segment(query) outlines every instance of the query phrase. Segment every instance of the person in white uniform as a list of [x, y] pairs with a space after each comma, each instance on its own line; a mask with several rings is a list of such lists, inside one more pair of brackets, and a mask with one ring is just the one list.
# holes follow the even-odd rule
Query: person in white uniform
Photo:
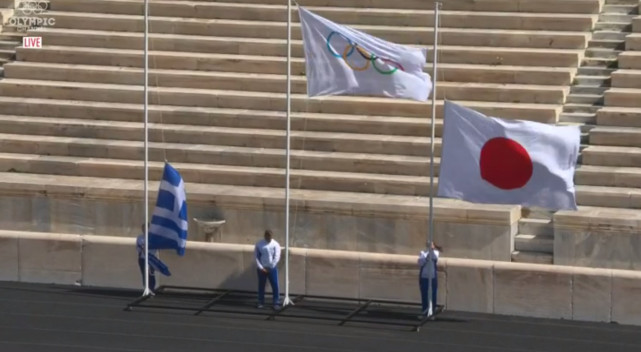
[[431, 285], [431, 293], [432, 315], [436, 311], [437, 303], [438, 282], [437, 265], [441, 249], [432, 242], [428, 243], [427, 250], [419, 253], [418, 264], [420, 268], [419, 277], [419, 285], [421, 293], [422, 313], [423, 316], [427, 316], [430, 312], [429, 305], [430, 300], [428, 299], [430, 283]]
[[277, 266], [279, 262], [281, 254], [281, 247], [277, 241], [272, 238], [273, 236], [271, 230], [266, 230], [264, 234], [264, 238], [257, 242], [255, 246], [255, 256], [257, 268], [258, 282], [258, 308], [262, 308], [265, 302], [264, 301], [266, 281], [269, 280], [273, 295], [273, 301], [272, 301], [274, 309], [280, 309], [279, 298], [278, 271]]

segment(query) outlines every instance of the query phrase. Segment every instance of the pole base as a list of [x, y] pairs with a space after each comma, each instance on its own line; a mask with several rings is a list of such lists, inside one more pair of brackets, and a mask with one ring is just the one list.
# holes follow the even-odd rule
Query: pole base
[[286, 296], [283, 301], [283, 306], [291, 305], [295, 305], [293, 301], [288, 297], [290, 296]]

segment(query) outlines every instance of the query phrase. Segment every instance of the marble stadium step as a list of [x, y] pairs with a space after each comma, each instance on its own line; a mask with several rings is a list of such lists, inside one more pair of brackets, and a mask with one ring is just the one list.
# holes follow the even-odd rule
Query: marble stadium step
[[0, 51], [2, 54], [2, 56], [7, 57], [7, 55], [6, 54], [10, 52], [13, 55], [15, 52], [15, 48], [22, 45], [21, 40], [19, 43], [18, 41], [6, 40], [0, 37]]
[[598, 126], [590, 131], [590, 144], [608, 146], [631, 147], [641, 147], [641, 128], [605, 126]]
[[[324, 132], [379, 134], [406, 136], [428, 136], [431, 128], [429, 112], [420, 117], [407, 117], [393, 116], [293, 112], [291, 116], [293, 130]], [[42, 99], [23, 97], [0, 96], [0, 109], [6, 114], [29, 117], [30, 116], [68, 118], [86, 120], [136, 122], [141, 123], [143, 108], [141, 104], [131, 104], [70, 100]], [[286, 127], [285, 111], [260, 110], [161, 105], [153, 104], [149, 106], [149, 121], [153, 123], [174, 124], [185, 124], [195, 126], [210, 126], [258, 129], [264, 128], [284, 131]], [[519, 109], [519, 105], [495, 103], [471, 102], [458, 102], [464, 105], [482, 112], [488, 115], [529, 119], [528, 115]], [[437, 101], [436, 135], [441, 136], [442, 126], [443, 101]], [[531, 116], [537, 116], [536, 110], [533, 110]]]
[[[142, 179], [143, 175], [143, 164], [138, 160], [100, 159], [96, 158], [52, 156], [33, 154], [7, 154], [0, 154], [0, 169], [8, 172], [49, 174], [71, 176]], [[292, 185], [297, 188], [329, 191], [424, 196], [429, 195], [429, 177], [391, 175], [377, 174], [347, 173], [313, 170], [298, 170], [292, 170]], [[187, 182], [207, 183], [213, 180], [218, 184], [227, 184], [237, 186], [267, 187], [280, 188], [284, 182], [284, 170], [280, 169], [248, 167], [174, 163]], [[605, 187], [576, 185], [577, 203], [582, 206], [595, 206], [615, 208], [641, 208], [641, 190], [635, 188]], [[151, 162], [151, 177], [157, 178], [161, 176], [163, 162]]]
[[586, 56], [581, 62], [581, 66], [586, 66], [597, 67], [605, 69], [609, 69], [616, 68], [618, 63], [618, 59], [613, 57], [609, 58], [590, 57]]
[[[293, 131], [291, 135], [291, 148], [302, 150], [347, 153], [365, 153], [416, 156], [428, 156], [430, 151], [429, 137], [416, 137], [369, 134]], [[13, 116], [0, 116], [0, 131], [6, 133], [83, 138], [92, 138], [110, 140], [137, 141], [143, 140], [143, 123], [86, 120], [80, 119]], [[281, 149], [285, 149], [285, 130], [254, 129], [176, 125], [152, 124], [149, 128], [149, 138], [150, 142], [180, 143], [203, 144], [207, 145]], [[441, 139], [435, 138], [435, 153], [440, 153]]]
[[559, 119], [559, 123], [579, 124], [581, 127], [583, 129], [590, 125], [595, 124], [596, 120], [596, 117], [594, 113], [572, 112], [565, 112], [560, 115]]
[[[441, 28], [478, 28], [524, 30], [569, 31], [591, 31], [597, 20], [598, 14], [537, 13], [517, 12], [501, 12], [449, 10], [441, 10], [439, 21]], [[150, 4], [150, 25], [152, 30], [157, 28], [156, 20], [163, 17], [177, 18], [237, 20], [283, 22], [287, 21], [286, 5], [245, 4], [230, 2], [208, 2], [196, 7], [192, 4], [178, 1], [164, 1]], [[337, 7], [321, 6], [309, 6], [309, 10], [338, 23], [349, 24], [374, 24], [390, 26], [402, 26], [433, 27], [433, 10]], [[92, 0], [91, 5], [81, 0], [53, 3], [53, 14], [61, 13], [76, 14], [81, 13], [87, 17], [98, 14], [111, 17], [142, 16], [142, 9], [138, 1]], [[292, 22], [299, 23], [298, 10], [292, 9]]]
[[628, 70], [624, 69], [622, 70], [617, 70], [612, 73], [612, 81], [611, 86], [615, 88], [634, 88], [641, 89], [641, 69], [637, 70]]
[[[125, 201], [138, 201], [142, 199], [143, 182], [139, 180], [64, 176], [58, 175], [44, 175], [6, 172], [0, 174], [0, 188], [3, 194], [22, 194], [33, 195], [45, 193], [52, 196], [72, 194], [79, 190], [88, 197], [107, 198]], [[411, 196], [403, 196], [346, 192], [335, 192], [292, 189], [290, 196], [292, 206], [302, 212], [306, 206], [329, 213], [341, 213], [350, 212], [372, 216], [398, 216], [410, 213], [427, 215], [427, 198]], [[274, 188], [263, 188], [187, 182], [185, 186], [191, 200], [195, 202], [217, 202], [239, 206], [254, 206], [259, 205], [281, 211], [284, 204], [284, 187]], [[434, 213], [436, 219], [453, 221], [497, 219], [504, 221], [514, 218], [513, 207], [501, 205], [478, 205], [451, 199], [434, 198]], [[151, 190], [157, 189], [158, 182], [151, 181], [150, 186]]]
[[567, 96], [566, 102], [570, 104], [574, 104], [595, 105], [600, 105], [603, 101], [603, 96], [600, 94], [586, 94], [572, 93]]
[[[149, 68], [155, 69], [191, 70], [204, 71], [247, 73], [270, 74], [287, 74], [286, 58], [269, 56], [191, 53], [185, 53], [162, 51], [150, 51], [149, 56]], [[108, 49], [75, 47], [45, 46], [41, 49], [33, 50], [22, 48], [17, 48], [16, 53], [17, 61], [87, 65], [118, 66], [143, 68], [143, 52], [136, 50]], [[499, 83], [508, 83], [512, 80], [516, 83], [550, 85], [565, 85], [571, 80], [573, 68], [549, 67], [541, 66], [529, 67], [509, 65], [499, 68], [492, 68], [487, 63], [469, 64], [462, 62], [441, 62], [445, 67], [468, 68], [478, 67], [482, 69], [482, 74], [492, 77], [498, 71]], [[305, 63], [303, 58], [292, 58], [292, 75], [297, 76], [305, 74]], [[550, 70], [531, 81], [527, 80], [537, 73], [546, 69]], [[479, 81], [484, 76], [465, 79], [463, 75], [461, 81]], [[424, 70], [431, 74], [432, 64], [426, 64]]]
[[629, 14], [611, 13], [602, 13], [599, 18], [599, 21], [607, 22], [626, 23], [631, 23], [632, 19], [636, 16], [634, 15]]
[[639, 17], [635, 17], [632, 22], [632, 31], [636, 33], [641, 33], [641, 16], [637, 16]]
[[627, 88], [609, 88], [604, 94], [604, 105], [608, 106], [621, 107], [630, 107], [641, 108], [641, 89]]
[[594, 25], [594, 29], [598, 31], [605, 30], [610, 31], [614, 31], [627, 32], [631, 31], [631, 25], [628, 21], [620, 22], [609, 22], [599, 21]]
[[611, 59], [616, 59], [623, 50], [615, 50], [611, 48], [597, 47], [593, 47], [591, 44], [590, 47], [586, 49], [585, 54], [585, 58]]
[[614, 208], [618, 208], [641, 209], [641, 189], [637, 188], [619, 187], [591, 186], [583, 185], [576, 185], [576, 192], [577, 204], [581, 206], [588, 206]]
[[[534, 84], [545, 85], [569, 85], [572, 80], [574, 69], [569, 67], [554, 67], [495, 65], [452, 63], [439, 63], [439, 80], [450, 80], [466, 82]], [[270, 74], [286, 74], [286, 59], [280, 57], [221, 55], [163, 52], [150, 52], [150, 65], [151, 69], [180, 70], [195, 70], [206, 73], [211, 71], [220, 72]], [[46, 46], [37, 51], [21, 48], [17, 49], [18, 62], [85, 65], [99, 65], [143, 68], [143, 57], [140, 51], [73, 47], [56, 47]], [[294, 58], [292, 62], [292, 75], [297, 76], [303, 76], [305, 69], [304, 59]], [[423, 69], [431, 75], [433, 67], [431, 63], [427, 63]]]
[[[143, 142], [139, 141], [36, 135], [10, 134], [0, 134], [0, 153], [45, 154], [49, 156], [61, 156], [133, 160], [140, 161], [144, 154]], [[429, 158], [421, 156], [391, 155], [386, 154], [330, 152], [292, 149], [291, 154], [291, 168], [296, 169], [415, 176], [429, 176]], [[273, 168], [285, 168], [285, 149], [239, 147], [219, 145], [151, 142], [149, 146], [149, 157], [151, 161], [171, 160], [172, 162]], [[440, 159], [435, 157], [435, 171], [438, 176]]]
[[579, 87], [589, 87], [596, 88], [603, 87], [607, 86], [610, 81], [610, 75], [585, 75], [577, 74], [574, 79], [575, 86], [572, 87], [573, 89]]
[[554, 238], [549, 235], [516, 234], [515, 239], [515, 251], [524, 252], [530, 252], [553, 253], [553, 248]]
[[[439, 30], [439, 45], [518, 47], [536, 48], [585, 49], [590, 36], [590, 32], [550, 31], [527, 31], [523, 30], [446, 28]], [[150, 22], [151, 41], [172, 37], [179, 41], [196, 40], [203, 36], [245, 38], [287, 39], [286, 23], [280, 22], [229, 20], [200, 20], [191, 18], [187, 19], [173, 17], [167, 18], [159, 17]], [[47, 12], [45, 16], [55, 18], [56, 26], [45, 30], [47, 37], [46, 41], [54, 45], [68, 45], [69, 39], [65, 40], [65, 34], [72, 38], [83, 32], [89, 35], [98, 35], [97, 30], [115, 34], [120, 38], [126, 37], [130, 41], [137, 37], [141, 37], [144, 30], [144, 24], [140, 16], [129, 16], [79, 13]], [[401, 44], [422, 45], [433, 45], [433, 29], [427, 27], [423, 24], [419, 26], [391, 26], [378, 23], [367, 25], [344, 23], [362, 31], [386, 40]], [[292, 40], [302, 40], [300, 24], [292, 24]], [[113, 32], [116, 28], [119, 32]], [[83, 44], [83, 46], [95, 46]]]
[[641, 50], [641, 33], [633, 33], [626, 36], [625, 44], [625, 48], [626, 50], [637, 51]]
[[638, 12], [638, 3], [634, 0], [617, 0], [620, 2], [615, 3], [611, 0], [607, 0], [603, 8], [603, 12], [610, 13], [633, 14]]
[[639, 167], [641, 164], [641, 147], [620, 147], [610, 146], [590, 145], [582, 151], [582, 161], [584, 166], [591, 165], [595, 165], [615, 167]]
[[[286, 76], [269, 74], [243, 74], [223, 72], [183, 71], [174, 72], [170, 71], [155, 71], [150, 73], [149, 79], [152, 86], [183, 88], [212, 89], [265, 92], [274, 93], [286, 93]], [[517, 85], [452, 82], [443, 82], [438, 85], [437, 94], [438, 99], [490, 101], [497, 102], [559, 104], [563, 103], [570, 88], [561, 86]], [[100, 83], [130, 85], [139, 85], [144, 79], [142, 70], [133, 68], [124, 68], [109, 66], [86, 66], [16, 62], [5, 66], [5, 77], [15, 79], [33, 79], [57, 81], [70, 81], [88, 83]], [[292, 78], [292, 92], [298, 94], [307, 94], [307, 80], [302, 76], [297, 76]]]
[[[553, 86], [571, 85], [574, 69], [570, 68], [531, 67], [525, 66], [500, 66], [453, 64], [442, 63], [438, 65], [438, 81], [450, 82], [519, 84]], [[135, 67], [120, 67], [42, 62], [22, 61], [15, 61], [10, 64], [23, 70], [31, 68], [43, 69], [39, 74], [46, 74], [49, 69], [66, 69], [75, 68], [81, 70], [86, 70], [92, 68], [99, 68], [103, 70], [121, 70], [137, 77], [142, 75], [142, 69]], [[191, 75], [190, 79], [208, 79], [212, 75], [216, 76], [230, 74], [240, 74], [240, 72], [228, 72], [170, 69], [150, 69], [150, 82], [155, 83], [158, 75], [163, 74], [168, 76]], [[424, 69], [431, 75], [433, 68], [432, 64], [427, 64]], [[294, 75], [293, 80], [305, 79], [304, 75]], [[275, 74], [258, 73], [267, 77]]]
[[[577, 67], [584, 52], [584, 49], [558, 49], [542, 48], [485, 46], [471, 45], [441, 45], [439, 49], [439, 60], [444, 63], [497, 64], [532, 66], [569, 67]], [[167, 51], [187, 53], [209, 53], [243, 55], [276, 56], [285, 57], [287, 50], [286, 40], [279, 39], [248, 38], [162, 34], [151, 33], [149, 41], [149, 47], [151, 51]], [[142, 33], [86, 30], [69, 30], [50, 28], [40, 30], [30, 31], [29, 35], [41, 35], [46, 46], [60, 46], [91, 47], [104, 49], [141, 50], [144, 46]], [[292, 40], [292, 56], [303, 59], [303, 49], [302, 40]], [[431, 62], [430, 54], [427, 61]]]
[[600, 30], [594, 32], [592, 38], [594, 40], [614, 40], [622, 42], [624, 42], [626, 37], [628, 33], [612, 30]]
[[[624, 42], [618, 39], [591, 39], [588, 44], [588, 47], [593, 48], [606, 49], [610, 49], [623, 50], [625, 46]], [[609, 55], [604, 55], [603, 53], [598, 57], [606, 57]]]
[[552, 224], [552, 220], [548, 218], [538, 219], [540, 218], [532, 218], [523, 217], [519, 221], [518, 233], [527, 235], [536, 236], [551, 236], [554, 231]]
[[[524, 0], [515, 0], [513, 1], [465, 1], [443, 2], [442, 9], [446, 11], [481, 11], [516, 12], [549, 13], [552, 7], [555, 13], [582, 14], [598, 14], [603, 6], [600, 0], [539, 0], [535, 2]], [[366, 1], [350, 0], [306, 0], [304, 5], [309, 7], [316, 6], [360, 8], [427, 10], [433, 9], [433, 3], [417, 0], [405, 0], [401, 2], [390, 2], [386, 0], [370, 0]], [[94, 6], [85, 3], [84, 8], [78, 7], [82, 0], [51, 0], [51, 10], [56, 11], [75, 9], [79, 11], [86, 11], [93, 8], [95, 12], [112, 13], [109, 11], [123, 11], [117, 8], [119, 1], [100, 1], [99, 6]], [[270, 5], [283, 5], [281, 0], [238, 0], [235, 4]], [[195, 11], [206, 8], [207, 2], [198, 0], [193, 6]], [[142, 8], [142, 0], [129, 0], [124, 2], [132, 3], [140, 9]], [[168, 5], [184, 2], [180, 0], [167, 1]], [[215, 3], [229, 3], [229, 0], [214, 0]]]
[[[140, 160], [105, 159], [81, 157], [55, 156], [32, 154], [18, 154], [0, 153], [0, 171], [22, 173], [107, 178], [134, 179], [144, 180], [144, 167]], [[416, 196], [429, 196], [429, 177], [359, 173], [313, 170], [291, 169], [290, 176], [292, 188], [341, 192], [386, 194]], [[171, 161], [172, 165], [179, 170], [185, 182], [208, 183], [213, 181], [217, 184], [242, 186], [276, 188], [283, 187], [285, 183], [285, 170], [281, 168], [251, 167], [201, 164], [190, 164]], [[154, 179], [161, 179], [165, 161], [149, 162], [149, 178]], [[438, 183], [435, 178], [435, 188]]]
[[582, 104], [572, 103], [568, 103], [566, 102], [563, 107], [563, 113], [582, 113], [589, 114], [587, 113], [595, 114], [602, 106]]
[[[412, 118], [391, 116], [322, 114], [310, 113], [292, 113], [291, 118], [291, 127], [293, 131], [380, 134], [404, 136], [426, 136], [430, 134], [431, 122], [427, 117]], [[219, 127], [282, 130], [286, 129], [286, 112], [276, 111], [238, 109], [226, 109], [149, 105], [149, 122], [153, 123]], [[80, 101], [24, 98], [0, 97], [0, 110], [7, 114], [19, 116], [30, 116], [51, 117], [105, 121], [141, 122], [142, 106], [135, 104], [105, 103]], [[438, 104], [437, 111], [439, 117], [436, 121], [435, 132], [438, 137], [442, 132], [442, 104]]]
[[641, 110], [638, 108], [612, 107], [604, 107], [597, 112], [597, 124], [603, 126], [637, 127], [641, 128]]
[[583, 67], [579, 67], [577, 71], [577, 75], [591, 76], [604, 76], [608, 77], [610, 76], [612, 72], [616, 71], [616, 69], [614, 68], [599, 67], [589, 66], [581, 66]]
[[[0, 82], [0, 95], [15, 97], [109, 102], [116, 103], [143, 104], [143, 86], [138, 86], [35, 80], [5, 79]], [[279, 93], [247, 92], [204, 89], [152, 87], [149, 90], [151, 104], [224, 108], [238, 109], [275, 110], [284, 111], [286, 102], [285, 94]], [[325, 97], [321, 99], [308, 99], [307, 95], [293, 94], [291, 100], [293, 112], [370, 115], [419, 117], [426, 117], [430, 104], [406, 100], [378, 98], [354, 97]], [[541, 122], [554, 123], [561, 109], [561, 105], [539, 104], [506, 104], [505, 107], [523, 111], [518, 115], [506, 110], [504, 114], [498, 115], [508, 118], [527, 118]], [[478, 102], [484, 104], [497, 106], [499, 103], [487, 102]], [[465, 104], [473, 109], [474, 105]]]
[[549, 253], [541, 252], [518, 251], [512, 252], [512, 261], [515, 262], [524, 263], [547, 264], [553, 264], [553, 255]]
[[626, 51], [619, 54], [618, 59], [618, 67], [621, 69], [626, 69], [641, 70], [641, 51]]
[[584, 165], [578, 167], [575, 174], [575, 183], [578, 185], [602, 186], [611, 187], [618, 187], [641, 188], [641, 167], [620, 167]]

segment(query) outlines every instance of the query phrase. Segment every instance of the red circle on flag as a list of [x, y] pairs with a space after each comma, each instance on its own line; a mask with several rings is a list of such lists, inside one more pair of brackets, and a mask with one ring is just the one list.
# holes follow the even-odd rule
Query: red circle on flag
[[511, 139], [500, 137], [488, 140], [482, 148], [480, 155], [480, 164], [481, 178], [498, 188], [506, 190], [510, 190], [520, 188], [527, 184], [533, 173], [533, 166], [532, 161], [526, 149], [519, 143]]

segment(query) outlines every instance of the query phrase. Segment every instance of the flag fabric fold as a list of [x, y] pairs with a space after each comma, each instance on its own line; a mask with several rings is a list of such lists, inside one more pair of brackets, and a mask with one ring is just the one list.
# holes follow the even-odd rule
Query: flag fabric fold
[[167, 265], [154, 255], [150, 253], [149, 254], [149, 265], [166, 276], [171, 276], [171, 273]]
[[[148, 254], [149, 262], [150, 267], [158, 271], [167, 276], [171, 276], [171, 273], [167, 265], [158, 258], [155, 254], [155, 249], [152, 253], [151, 250]], [[145, 237], [143, 233], [137, 237], [136, 244], [137, 249], [139, 258], [144, 259], [145, 244]]]
[[300, 6], [299, 11], [306, 64], [307, 88], [308, 96], [339, 95], [355, 95], [378, 96], [426, 101], [432, 90], [432, 84], [430, 76], [422, 71], [426, 61], [427, 49], [408, 47], [383, 40], [346, 26], [337, 24], [313, 13]]
[[184, 255], [188, 232], [187, 207], [185, 188], [183, 180], [179, 172], [168, 163], [165, 163], [163, 175], [159, 188], [156, 205], [152, 215], [151, 222], [149, 229], [149, 250], [164, 249], [175, 249], [178, 255]]
[[573, 182], [580, 144], [580, 130], [578, 126], [557, 126], [529, 121], [499, 119], [494, 117], [488, 117], [474, 110], [446, 101], [444, 109], [444, 127], [438, 187], [438, 196], [459, 199], [477, 203], [516, 204], [531, 207], [540, 207], [552, 210], [577, 210], [574, 181]]

